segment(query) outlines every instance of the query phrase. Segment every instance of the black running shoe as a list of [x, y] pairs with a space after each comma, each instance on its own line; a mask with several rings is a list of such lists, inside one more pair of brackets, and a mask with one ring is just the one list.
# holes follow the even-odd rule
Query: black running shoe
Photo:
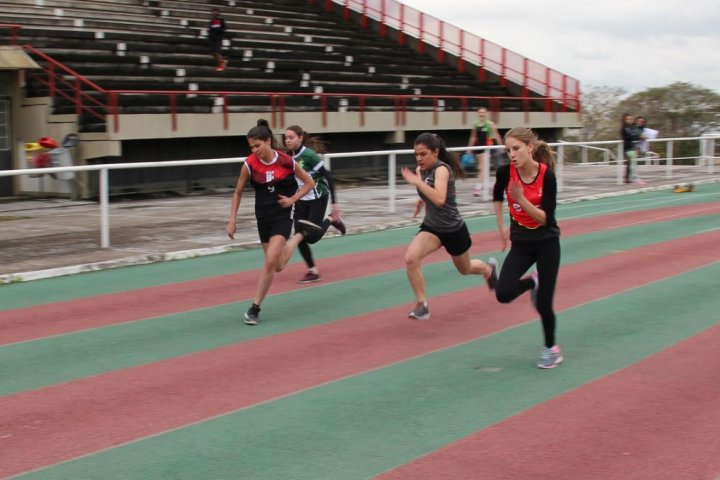
[[490, 258], [487, 263], [491, 268], [491, 274], [486, 280], [488, 287], [491, 291], [495, 290], [498, 280], [498, 261], [494, 258]]
[[298, 283], [302, 284], [318, 282], [321, 278], [319, 274], [307, 271], [305, 275], [298, 280]]
[[259, 314], [261, 310], [259, 306], [253, 303], [252, 305], [244, 315], [245, 319], [245, 323], [252, 326], [260, 324]]
[[344, 223], [340, 217], [335, 218], [337, 219], [331, 221], [331, 225], [340, 232], [341, 236], [346, 234], [346, 227]]
[[316, 224], [311, 222], [307, 220], [298, 220], [295, 228], [296, 232], [303, 234], [305, 238], [307, 238], [313, 235], [322, 235], [322, 228]]
[[408, 318], [420, 320], [427, 320], [430, 318], [430, 314], [427, 302], [418, 302], [413, 310], [408, 314]]

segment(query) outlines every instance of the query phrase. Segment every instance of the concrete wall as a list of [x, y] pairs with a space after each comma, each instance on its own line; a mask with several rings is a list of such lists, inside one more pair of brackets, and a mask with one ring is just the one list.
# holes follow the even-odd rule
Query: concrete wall
[[[244, 137], [260, 117], [272, 122], [273, 116], [268, 112], [254, 113], [231, 113], [225, 129], [223, 114], [217, 113], [176, 115], [175, 126], [170, 114], [134, 114], [120, 115], [116, 132], [113, 117], [108, 117], [108, 127], [105, 133], [79, 133], [80, 142], [73, 155], [77, 165], [128, 162], [237, 157], [250, 154]], [[296, 124], [327, 142], [329, 152], [368, 151], [410, 147], [416, 135], [424, 131], [440, 132], [450, 147], [465, 146], [476, 117], [476, 112], [406, 112], [399, 118], [395, 112], [349, 112], [333, 111], [326, 114], [325, 125], [321, 113], [296, 112], [276, 113], [273, 131], [280, 136], [286, 127]], [[227, 166], [188, 169], [153, 169], [143, 172], [132, 170], [113, 173], [110, 179], [111, 192], [153, 191], [167, 189], [180, 191], [224, 185], [238, 173]], [[22, 148], [24, 142], [36, 142], [41, 136], [51, 136], [60, 142], [68, 133], [75, 133], [77, 126], [75, 115], [50, 115], [50, 100], [46, 98], [25, 99], [21, 87], [13, 92], [18, 101], [15, 111], [15, 138], [17, 143], [16, 168], [26, 168], [25, 153]], [[47, 175], [37, 178], [26, 176], [16, 177], [17, 193], [21, 195], [55, 195], [87, 198], [97, 195], [97, 177], [96, 173], [82, 173], [71, 181], [56, 180]], [[501, 131], [517, 126], [527, 126], [538, 130], [545, 139], [558, 139], [563, 129], [581, 126], [577, 113], [542, 113], [498, 112], [491, 115]], [[367, 157], [333, 162], [333, 169], [339, 174], [350, 178], [355, 170], [361, 177], [384, 171], [385, 157]], [[411, 156], [398, 162], [413, 162]]]
[[[273, 116], [267, 112], [262, 113], [234, 113], [228, 115], [228, 124], [226, 129], [222, 114], [181, 114], [176, 117], [175, 130], [171, 115], [146, 114], [120, 115], [118, 119], [118, 132], [115, 131], [114, 118], [109, 118], [108, 131], [103, 137], [107, 140], [120, 141], [130, 139], [173, 138], [225, 136], [243, 136], [254, 126], [259, 118], [264, 118], [271, 122], [272, 128], [278, 132], [291, 125], [301, 125], [307, 132], [339, 133], [423, 131], [470, 130], [476, 118], [475, 112], [467, 112], [465, 116], [460, 112], [440, 112], [436, 115], [431, 112], [404, 112], [404, 122], [397, 124], [395, 112], [365, 112], [364, 118], [357, 112], [327, 112], [325, 126], [321, 113], [293, 112], [286, 112], [281, 121], [280, 114], [276, 114], [276, 122], [272, 124]], [[577, 113], [556, 113], [532, 112], [527, 114], [520, 112], [499, 112], [491, 116], [500, 129], [509, 129], [518, 126], [524, 126], [540, 129], [553, 129], [576, 128], [582, 125]]]

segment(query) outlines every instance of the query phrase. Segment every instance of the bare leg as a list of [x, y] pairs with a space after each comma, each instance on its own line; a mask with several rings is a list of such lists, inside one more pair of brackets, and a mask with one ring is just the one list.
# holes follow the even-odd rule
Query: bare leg
[[279, 258], [276, 266], [275, 271], [278, 272], [282, 271], [286, 266], [293, 254], [295, 249], [298, 245], [304, 239], [304, 235], [300, 233], [296, 233], [287, 240], [283, 248]]
[[478, 181], [480, 185], [484, 185], [484, 183], [485, 177], [484, 179], [485, 170], [484, 165], [486, 160], [484, 151], [480, 152], [477, 156], [476, 154], [478, 169]]
[[405, 254], [405, 260], [408, 279], [417, 301], [419, 303], [427, 301], [424, 276], [421, 267], [421, 261], [428, 255], [441, 247], [440, 240], [434, 235], [428, 232], [421, 231], [415, 237], [409, 246]]
[[485, 192], [486, 186], [486, 170], [488, 165], [489, 159], [488, 160], [489, 155], [487, 151], [483, 151], [476, 155], [477, 160], [478, 172], [478, 183], [475, 185], [473, 193], [474, 196], [482, 196], [487, 198], [487, 192]]
[[286, 241], [284, 237], [280, 235], [273, 235], [268, 242], [263, 244], [263, 248], [265, 252], [265, 260], [259, 281], [258, 282], [254, 302], [257, 305], [261, 305], [272, 283], [277, 266], [282, 254]]
[[471, 259], [469, 251], [467, 251], [461, 255], [452, 257], [453, 262], [458, 272], [464, 275], [483, 275], [483, 277], [487, 279], [492, 273], [492, 268], [484, 262], [478, 259]]

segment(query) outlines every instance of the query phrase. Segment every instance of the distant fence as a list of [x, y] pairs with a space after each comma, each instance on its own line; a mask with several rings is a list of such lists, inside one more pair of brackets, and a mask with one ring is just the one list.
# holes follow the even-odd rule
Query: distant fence
[[[0, 170], [0, 177], [27, 175], [34, 176], [67, 172], [76, 172], [99, 171], [99, 192], [101, 244], [102, 249], [110, 247], [109, 190], [109, 175], [111, 170], [159, 168], [200, 165], [239, 163], [245, 160], [245, 157], [174, 161], [129, 163], [7, 170]], [[564, 187], [564, 169], [568, 163], [588, 166], [601, 164], [614, 169], [615, 182], [619, 185], [623, 183], [624, 171], [624, 162], [616, 159], [623, 159], [623, 142], [619, 140], [612, 141], [580, 142], [566, 142], [550, 143], [557, 155], [556, 175], [558, 179], [558, 191], [562, 192]], [[664, 144], [666, 155], [662, 157], [656, 155], [644, 161], [663, 166], [666, 178], [673, 178], [676, 158], [672, 155], [674, 145], [678, 142], [693, 142], [698, 144], [698, 155], [691, 158], [682, 158], [683, 162], [692, 161], [694, 169], [713, 174], [715, 163], [720, 157], [715, 153], [719, 134], [700, 137], [689, 137], [658, 139], [652, 141], [653, 145]], [[398, 171], [398, 157], [404, 155], [413, 155], [414, 151], [409, 149], [338, 153], [329, 153], [324, 156], [329, 169], [332, 162], [345, 158], [364, 156], [387, 156], [388, 208], [390, 212], [396, 212], [396, 183]], [[597, 162], [583, 162], [582, 151], [587, 149], [597, 149], [613, 153], [615, 160], [608, 159]], [[465, 148], [463, 147], [450, 148], [449, 150], [459, 152], [470, 150], [489, 156], [491, 150], [504, 149], [503, 146]], [[489, 200], [490, 161], [482, 163], [485, 170], [483, 194], [482, 200]], [[572, 162], [568, 160], [578, 151]]]

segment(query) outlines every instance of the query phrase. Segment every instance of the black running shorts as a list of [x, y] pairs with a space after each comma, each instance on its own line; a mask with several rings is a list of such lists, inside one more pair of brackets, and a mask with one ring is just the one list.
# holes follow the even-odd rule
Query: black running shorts
[[280, 235], [287, 239], [289, 238], [292, 231], [293, 223], [293, 219], [287, 218], [276, 219], [271, 221], [258, 221], [257, 224], [258, 232], [261, 243], [268, 243], [271, 237], [275, 235]]
[[435, 235], [440, 241], [442, 245], [451, 256], [458, 256], [463, 254], [472, 246], [472, 242], [467, 225], [463, 222], [462, 226], [457, 230], [453, 232], [438, 232], [428, 227], [424, 224], [420, 224], [420, 231], [424, 231]]

